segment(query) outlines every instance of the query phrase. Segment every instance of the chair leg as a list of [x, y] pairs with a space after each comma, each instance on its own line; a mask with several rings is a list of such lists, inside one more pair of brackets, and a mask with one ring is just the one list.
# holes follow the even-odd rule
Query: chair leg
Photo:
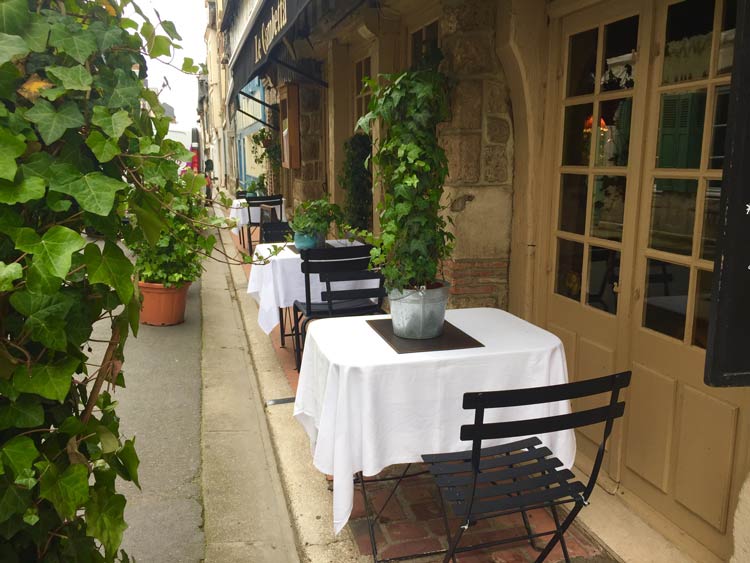
[[279, 308], [279, 315], [280, 337], [280, 345], [282, 348], [285, 347], [285, 311], [283, 308]]
[[[435, 482], [439, 500], [440, 500], [441, 509], [442, 513], [445, 532], [448, 545], [452, 545], [452, 538], [449, 525], [446, 507], [443, 498], [442, 492], [439, 486]], [[452, 563], [456, 563], [455, 553], [452, 558]]]
[[[570, 563], [570, 559], [564, 535], [560, 534], [560, 538], [559, 539], [560, 543], [566, 563]], [[560, 521], [557, 508], [554, 504], [550, 507], [556, 527], [559, 534], [560, 526]]]
[[464, 531], [469, 528], [469, 521], [467, 520], [465, 524], [459, 527], [457, 531], [455, 539], [451, 542], [448, 550], [443, 560], [443, 563], [449, 563], [449, 561], [454, 560], [455, 552], [457, 548]]
[[294, 323], [294, 346], [295, 362], [296, 370], [299, 371], [301, 364], [301, 349], [300, 334], [299, 317], [297, 311], [293, 311]]
[[377, 546], [374, 529], [376, 522], [371, 519], [371, 516], [365, 484], [365, 480], [362, 472], [357, 472], [357, 479], [360, 483], [364, 506], [367, 519], [368, 529], [371, 544], [373, 560], [374, 563], [378, 563], [377, 554]]
[[563, 522], [558, 528], [557, 533], [553, 535], [551, 539], [536, 559], [535, 563], [542, 563], [563, 536], [565, 532], [583, 507], [583, 502], [577, 502]]

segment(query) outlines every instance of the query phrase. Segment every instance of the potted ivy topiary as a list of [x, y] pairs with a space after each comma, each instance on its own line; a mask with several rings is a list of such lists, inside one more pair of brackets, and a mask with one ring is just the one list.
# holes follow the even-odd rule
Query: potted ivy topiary
[[342, 223], [343, 214], [339, 206], [330, 202], [325, 198], [303, 201], [295, 210], [290, 226], [294, 232], [294, 242], [297, 249], [321, 248], [325, 246], [325, 239], [332, 223]]
[[399, 337], [421, 339], [438, 337], [442, 332], [450, 284], [440, 277], [442, 261], [450, 256], [454, 238], [442, 213], [443, 187], [448, 171], [446, 154], [438, 142], [437, 125], [450, 117], [449, 80], [435, 66], [380, 76], [380, 80], [367, 80], [373, 94], [368, 113], [359, 120], [358, 127], [369, 134], [373, 120], [380, 119], [384, 127], [373, 158], [379, 180], [383, 187], [383, 200], [378, 206], [381, 232], [379, 236], [369, 238], [373, 245], [371, 265], [381, 269], [388, 293], [395, 334]]
[[202, 259], [210, 253], [215, 241], [213, 234], [207, 237], [201, 233], [200, 226], [207, 218], [207, 212], [200, 197], [200, 182], [193, 176], [181, 179], [178, 184], [180, 191], [171, 201], [165, 218], [168, 228], [163, 231], [155, 245], [145, 241], [130, 245], [136, 257], [135, 269], [139, 278], [138, 284], [142, 298], [140, 323], [158, 326], [176, 325], [184, 322], [187, 292], [192, 282], [199, 278], [202, 272]]

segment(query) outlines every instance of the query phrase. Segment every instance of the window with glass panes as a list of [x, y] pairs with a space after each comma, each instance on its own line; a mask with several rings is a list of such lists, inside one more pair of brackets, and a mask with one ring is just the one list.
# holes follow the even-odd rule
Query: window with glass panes
[[411, 33], [410, 48], [411, 64], [414, 65], [422, 59], [437, 49], [439, 45], [438, 30], [438, 22], [435, 21], [423, 27], [422, 27]]
[[563, 139], [558, 180], [560, 184], [556, 232], [556, 268], [554, 284], [554, 293], [613, 315], [617, 314], [626, 193], [630, 186], [629, 165], [631, 120], [635, 86], [640, 77], [636, 67], [636, 54], [639, 20], [637, 15], [598, 26], [570, 36], [568, 43], [567, 69], [563, 103]]
[[686, 0], [668, 5], [665, 26], [665, 41], [663, 62], [655, 92], [658, 97], [659, 117], [650, 134], [657, 134], [656, 154], [648, 157], [650, 188], [645, 195], [649, 226], [645, 249], [646, 273], [642, 326], [683, 341], [687, 344], [705, 348], [707, 336], [714, 259], [719, 219], [719, 208], [733, 50], [737, 0]]
[[370, 100], [370, 92], [362, 80], [371, 77], [371, 60], [369, 56], [355, 63], [355, 122], [367, 112]]

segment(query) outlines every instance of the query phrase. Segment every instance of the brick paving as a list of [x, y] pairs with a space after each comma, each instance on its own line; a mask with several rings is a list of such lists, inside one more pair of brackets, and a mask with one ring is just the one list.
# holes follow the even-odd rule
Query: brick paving
[[[436, 488], [428, 474], [403, 480], [375, 527], [379, 558], [396, 557], [420, 551], [443, 549], [447, 547], [442, 515]], [[535, 561], [538, 553], [526, 540], [457, 555], [456, 560], [460, 563], [530, 563]], [[616, 563], [617, 559], [575, 522], [565, 535], [570, 558], [576, 563]], [[520, 514], [481, 521], [464, 534], [461, 545], [491, 541], [522, 534], [526, 531]], [[347, 527], [361, 554], [370, 556], [372, 552], [362, 495], [358, 486], [354, 498], [354, 507]], [[281, 347], [278, 326], [270, 335], [279, 361], [293, 391], [296, 392], [299, 375], [295, 369], [292, 341], [288, 339], [285, 347]], [[367, 483], [368, 499], [376, 511], [380, 510], [389, 494], [393, 482], [375, 483]], [[553, 517], [548, 511], [540, 509], [528, 513], [532, 529], [537, 532], [554, 529]], [[547, 563], [565, 561], [559, 544], [546, 559]], [[387, 468], [379, 477], [403, 473], [404, 465]], [[430, 563], [442, 561], [442, 557], [420, 558], [418, 563]], [[451, 534], [455, 531], [457, 519], [450, 519]], [[413, 465], [409, 473], [420, 470], [421, 465]], [[543, 546], [547, 538], [539, 538], [538, 543]], [[248, 277], [250, 267], [244, 268]], [[238, 248], [238, 239], [233, 237]]]

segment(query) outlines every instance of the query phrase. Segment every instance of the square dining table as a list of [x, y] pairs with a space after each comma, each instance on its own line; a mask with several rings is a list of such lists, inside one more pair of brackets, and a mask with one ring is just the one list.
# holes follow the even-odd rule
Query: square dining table
[[[348, 521], [353, 506], [354, 474], [361, 471], [366, 476], [376, 475], [390, 465], [421, 461], [421, 455], [469, 450], [472, 444], [460, 440], [460, 426], [473, 423], [473, 411], [462, 410], [463, 393], [547, 386], [564, 383], [568, 380], [563, 344], [555, 335], [500, 309], [484, 308], [447, 310], [445, 320], [480, 342], [482, 347], [398, 354], [366, 321], [388, 316], [346, 317], [319, 320], [309, 325], [293, 414], [309, 436], [314, 467], [333, 478], [333, 520], [335, 533], [339, 533]], [[500, 409], [485, 412], [485, 422], [519, 420], [570, 413], [569, 401]], [[567, 468], [573, 465], [576, 449], [574, 432], [570, 430], [539, 436], [541, 440]], [[504, 442], [497, 440], [487, 442], [484, 447]]]

